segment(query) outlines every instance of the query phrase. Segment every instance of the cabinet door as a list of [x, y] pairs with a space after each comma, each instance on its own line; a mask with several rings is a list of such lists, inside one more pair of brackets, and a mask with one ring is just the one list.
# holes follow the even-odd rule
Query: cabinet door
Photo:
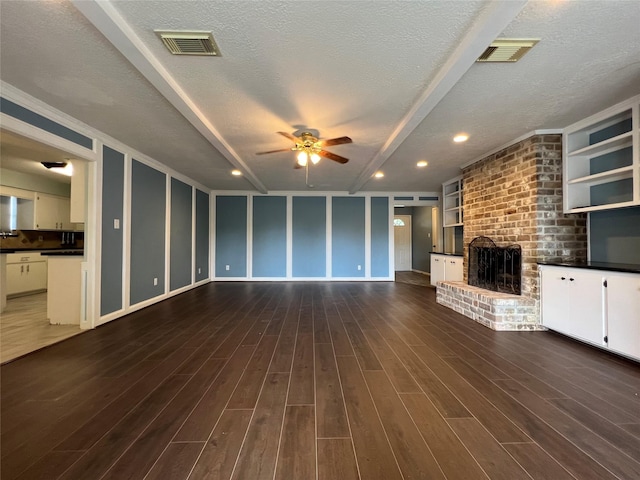
[[42, 290], [47, 288], [47, 262], [33, 262], [26, 264], [27, 274], [26, 276], [27, 284], [26, 286], [28, 291]]
[[568, 316], [571, 327], [570, 334], [582, 340], [602, 346], [607, 345], [604, 341], [605, 334], [604, 313], [604, 280], [602, 272], [570, 269], [568, 274], [569, 294]]
[[7, 276], [6, 294], [10, 295], [23, 292], [28, 290], [27, 281], [26, 264], [15, 263], [17, 264], [7, 264], [6, 274]]
[[40, 193], [36, 195], [35, 206], [35, 228], [42, 230], [51, 230], [58, 229], [59, 222], [58, 207], [58, 197]]
[[562, 269], [552, 267], [548, 268], [541, 268], [541, 302], [542, 324], [546, 327], [563, 333], [570, 334], [571, 326], [568, 314], [568, 290], [567, 273]]
[[446, 256], [431, 254], [431, 268], [430, 277], [431, 285], [436, 286], [438, 281], [445, 281], [445, 264]]
[[463, 262], [462, 258], [458, 257], [445, 257], [444, 259], [446, 267], [445, 268], [445, 281], [463, 281]]
[[70, 221], [70, 199], [66, 198], [58, 198], [57, 201], [58, 205], [57, 209], [58, 223], [58, 228], [64, 230], [72, 230], [73, 227]]
[[640, 359], [640, 275], [631, 274], [627, 275], [616, 275], [608, 274], [607, 279], [607, 302], [608, 344], [609, 348], [617, 352]]
[[587, 342], [604, 346], [604, 290], [602, 274], [581, 269], [570, 269], [547, 267], [541, 270], [541, 292], [542, 322], [544, 326]]

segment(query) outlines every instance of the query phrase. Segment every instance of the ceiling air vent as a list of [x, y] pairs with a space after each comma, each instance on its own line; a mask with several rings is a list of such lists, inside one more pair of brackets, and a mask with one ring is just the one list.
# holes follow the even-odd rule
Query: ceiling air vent
[[155, 32], [159, 37], [170, 52], [175, 55], [193, 55], [220, 56], [220, 52], [210, 32], [206, 32], [200, 31], [196, 32], [192, 31], [160, 31], [156, 30]]
[[522, 58], [529, 50], [539, 42], [539, 39], [497, 39], [486, 49], [476, 61], [479, 62], [515, 62]]

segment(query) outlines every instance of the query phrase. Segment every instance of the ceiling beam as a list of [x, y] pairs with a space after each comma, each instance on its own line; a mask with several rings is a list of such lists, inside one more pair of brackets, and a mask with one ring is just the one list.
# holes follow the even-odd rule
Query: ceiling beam
[[264, 194], [268, 193], [266, 187], [216, 129], [165, 68], [135, 33], [112, 4], [108, 1], [84, 0], [71, 0], [74, 5], [127, 59], [205, 138], [216, 149], [236, 168], [242, 171], [246, 179], [260, 192]]
[[502, 0], [492, 2], [474, 23], [449, 59], [440, 69], [434, 79], [403, 118], [383, 146], [367, 164], [349, 190], [350, 195], [358, 192], [363, 186], [428, 115], [465, 74], [491, 42], [499, 36], [518, 14], [527, 2], [527, 0]]

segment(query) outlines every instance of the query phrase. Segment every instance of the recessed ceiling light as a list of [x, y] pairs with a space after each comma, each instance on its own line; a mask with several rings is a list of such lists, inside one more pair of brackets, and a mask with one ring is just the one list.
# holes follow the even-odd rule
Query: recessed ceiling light
[[457, 143], [461, 143], [467, 141], [469, 137], [467, 134], [461, 133], [459, 134], [457, 134], [453, 139], [453, 141]]
[[384, 173], [380, 171], [379, 171], [374, 174], [375, 179], [376, 178], [380, 178], [384, 177]]
[[428, 164], [428, 162], [423, 160], [424, 161], [420, 161], [416, 163], [417, 167], [426, 167]]
[[242, 174], [243, 173], [239, 170], [233, 170], [231, 173], [232, 175], [237, 176], [241, 176]]

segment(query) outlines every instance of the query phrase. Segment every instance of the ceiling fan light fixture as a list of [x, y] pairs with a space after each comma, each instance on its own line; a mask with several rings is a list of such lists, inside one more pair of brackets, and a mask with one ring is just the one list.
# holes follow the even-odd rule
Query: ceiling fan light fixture
[[306, 151], [300, 151], [297, 155], [297, 164], [303, 167], [307, 165], [309, 156], [308, 155]]
[[311, 161], [314, 165], [318, 163], [321, 159], [320, 155], [318, 155], [318, 153], [313, 152], [310, 156]]

